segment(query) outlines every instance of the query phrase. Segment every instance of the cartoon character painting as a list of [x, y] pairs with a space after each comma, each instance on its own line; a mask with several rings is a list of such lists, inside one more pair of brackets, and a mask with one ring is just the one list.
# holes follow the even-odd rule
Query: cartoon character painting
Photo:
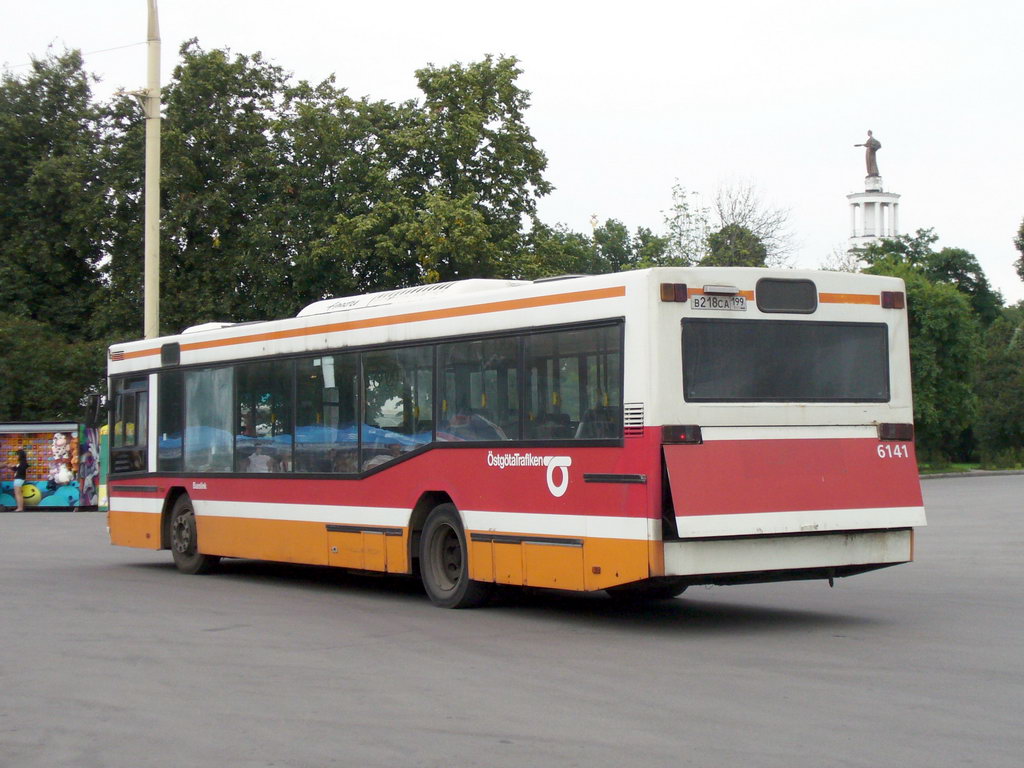
[[59, 485], [65, 485], [75, 480], [74, 466], [77, 462], [77, 457], [72, 449], [71, 443], [67, 436], [60, 431], [54, 434], [51, 446], [51, 454], [49, 480]]
[[80, 445], [79, 458], [79, 473], [81, 488], [80, 505], [85, 506], [93, 506], [97, 504], [97, 483], [99, 474], [98, 461], [98, 454], [95, 442], [85, 442]]

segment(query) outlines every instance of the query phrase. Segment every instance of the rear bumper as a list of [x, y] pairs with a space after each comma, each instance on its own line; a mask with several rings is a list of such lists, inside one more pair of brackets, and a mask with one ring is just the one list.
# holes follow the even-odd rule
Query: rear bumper
[[664, 542], [665, 576], [693, 577], [693, 583], [743, 583], [842, 576], [906, 562], [913, 560], [913, 531], [909, 527], [900, 529], [849, 531], [844, 532], [668, 541]]

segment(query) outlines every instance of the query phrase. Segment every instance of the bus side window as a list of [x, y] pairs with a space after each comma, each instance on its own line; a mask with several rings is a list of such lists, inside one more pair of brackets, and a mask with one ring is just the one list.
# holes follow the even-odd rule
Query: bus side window
[[158, 441], [157, 460], [157, 471], [181, 471], [183, 467], [182, 456], [182, 437], [184, 412], [183, 389], [183, 373], [179, 369], [159, 373], [157, 416], [157, 437]]
[[184, 470], [191, 472], [231, 472], [233, 465], [233, 436], [234, 432], [232, 398], [234, 368], [227, 366], [222, 367], [191, 370], [185, 372], [184, 386], [185, 410], [184, 441]]
[[525, 438], [545, 440], [585, 439], [617, 439], [622, 437], [622, 381], [621, 328], [617, 324], [572, 330], [536, 333], [527, 337], [526, 352], [528, 423]]
[[236, 388], [236, 420], [239, 426], [235, 436], [235, 471], [257, 473], [291, 471], [293, 437], [292, 414], [293, 363], [289, 361], [241, 364], [235, 368]]
[[441, 391], [439, 395], [440, 417], [438, 428], [438, 441], [470, 441], [483, 442], [516, 439], [519, 435], [519, 397], [518, 374], [519, 344], [518, 339], [511, 337], [439, 345], [438, 352]]
[[357, 405], [359, 388], [358, 354], [348, 353], [300, 359], [296, 365], [295, 450], [294, 471], [304, 473], [331, 473], [347, 474], [358, 472]]
[[432, 433], [418, 431], [421, 420], [429, 417], [433, 410], [433, 349], [427, 345], [362, 353], [362, 402], [363, 418], [360, 427], [360, 467], [364, 470], [383, 465], [432, 440]]
[[144, 471], [148, 468], [147, 460], [148, 412], [148, 379], [144, 377], [130, 379], [118, 379], [113, 384], [113, 415], [111, 457], [111, 471], [116, 473], [121, 472]]

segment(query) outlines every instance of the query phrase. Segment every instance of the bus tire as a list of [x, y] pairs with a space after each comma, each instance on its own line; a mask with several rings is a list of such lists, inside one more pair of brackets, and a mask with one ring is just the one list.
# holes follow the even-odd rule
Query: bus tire
[[673, 578], [669, 577], [635, 582], [609, 588], [605, 591], [611, 598], [625, 602], [638, 602], [668, 600], [677, 597], [685, 591], [688, 585], [680, 578]]
[[204, 574], [212, 572], [219, 565], [220, 557], [202, 554], [198, 550], [197, 530], [194, 511], [190, 498], [186, 495], [182, 495], [176, 501], [171, 511], [169, 528], [170, 534], [170, 547], [175, 565], [180, 572], [188, 574]]
[[478, 606], [485, 602], [490, 595], [493, 585], [469, 579], [467, 538], [458, 513], [454, 505], [447, 503], [434, 508], [427, 519], [420, 537], [419, 562], [421, 579], [427, 595], [436, 606], [447, 608], [469, 608]]

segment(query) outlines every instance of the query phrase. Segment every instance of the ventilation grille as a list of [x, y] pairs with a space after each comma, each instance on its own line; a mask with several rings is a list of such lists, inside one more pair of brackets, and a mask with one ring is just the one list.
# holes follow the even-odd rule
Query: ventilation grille
[[644, 425], [644, 407], [642, 403], [626, 403], [624, 406], [624, 434], [626, 438], [635, 437], [642, 437]]
[[122, 361], [125, 354], [123, 350], [109, 350], [109, 359], [112, 361]]

